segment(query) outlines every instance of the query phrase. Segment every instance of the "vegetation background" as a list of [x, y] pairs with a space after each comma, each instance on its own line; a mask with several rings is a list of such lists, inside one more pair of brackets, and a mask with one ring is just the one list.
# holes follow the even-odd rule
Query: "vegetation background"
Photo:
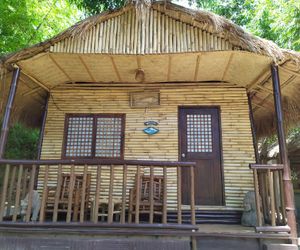
[[[45, 40], [57, 34], [76, 22], [90, 15], [96, 14], [104, 10], [117, 8], [126, 4], [126, 0], [0, 0], [0, 56], [13, 52]], [[261, 37], [272, 40], [283, 48], [291, 49], [300, 51], [300, 0], [188, 0], [190, 5], [211, 11], [230, 19], [250, 32]], [[37, 149], [39, 130], [28, 128], [21, 124], [13, 124], [9, 134], [8, 144], [6, 150], [5, 157], [17, 159], [32, 159], [37, 157]], [[296, 129], [289, 134], [291, 138], [299, 137], [300, 130]], [[270, 146], [277, 139], [272, 138], [263, 140]], [[178, 4], [188, 1], [173, 1]]]

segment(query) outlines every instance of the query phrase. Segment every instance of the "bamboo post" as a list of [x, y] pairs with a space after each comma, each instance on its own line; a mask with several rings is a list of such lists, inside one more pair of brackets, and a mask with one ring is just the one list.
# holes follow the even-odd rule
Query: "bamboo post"
[[259, 192], [259, 188], [258, 177], [257, 169], [254, 169], [253, 171], [254, 181], [254, 185], [255, 195], [256, 203], [257, 219], [258, 226], [262, 226], [262, 219], [260, 207], [261, 207]]
[[10, 168], [10, 165], [7, 164], [6, 166], [4, 178], [3, 182], [3, 186], [1, 198], [0, 211], [0, 223], [3, 219], [5, 208], [6, 196], [7, 194], [8, 184]]
[[178, 224], [182, 224], [182, 216], [181, 205], [182, 201], [181, 197], [182, 193], [181, 188], [182, 187], [181, 180], [181, 167], [179, 166], [177, 166], [177, 220]]
[[53, 212], [53, 216], [52, 221], [55, 222], [57, 221], [58, 211], [58, 205], [60, 197], [61, 192], [62, 180], [62, 166], [60, 163], [58, 167], [57, 180], [57, 184], [55, 196]]
[[66, 221], [68, 224], [71, 220], [72, 210], [74, 198], [73, 193], [74, 195], [75, 181], [75, 166], [73, 164], [71, 165], [70, 180], [68, 190], [68, 197], [67, 214]]
[[149, 187], [150, 191], [149, 193], [150, 205], [149, 222], [151, 224], [153, 223], [154, 207], [154, 191], [153, 193], [154, 189], [154, 170], [152, 166], [150, 166], [150, 183]]
[[163, 181], [163, 216], [162, 220], [163, 224], [167, 224], [167, 180], [168, 182], [167, 174], [167, 167], [163, 167], [163, 178], [164, 176]]
[[15, 207], [13, 217], [13, 221], [16, 221], [18, 212], [20, 205], [21, 188], [21, 184], [23, 172], [23, 165], [21, 165], [19, 166], [17, 182], [16, 192]]
[[288, 155], [285, 136], [283, 115], [282, 106], [281, 94], [279, 74], [278, 70], [278, 66], [273, 64], [271, 67], [273, 87], [275, 109], [276, 113], [278, 140], [280, 152], [280, 158], [281, 162], [284, 166], [283, 171], [283, 178], [285, 201], [287, 217], [287, 223], [291, 229], [291, 233], [293, 244], [297, 243], [297, 230], [295, 212], [294, 197], [294, 193], [293, 186], [291, 180], [291, 172], [288, 159]]
[[81, 193], [80, 210], [80, 221], [81, 223], [84, 222], [84, 216], [86, 211], [84, 210], [87, 208], [86, 203], [86, 197], [87, 183], [87, 179], [88, 167], [86, 163], [84, 166], [84, 171], [82, 187]]
[[31, 217], [32, 204], [32, 200], [34, 187], [34, 180], [36, 169], [36, 165], [33, 165], [31, 170], [30, 179], [28, 195], [28, 204], [25, 217], [25, 222], [29, 222]]
[[139, 213], [140, 203], [140, 199], [141, 193], [140, 195], [141, 187], [141, 181], [140, 166], [137, 166], [136, 185], [136, 196], [135, 213], [135, 223], [138, 224], [139, 224]]
[[194, 171], [194, 166], [191, 166], [190, 169], [190, 197], [191, 201], [190, 199], [191, 206], [190, 204], [191, 214], [191, 221], [192, 225], [194, 225], [196, 224], [195, 207], [195, 188]]
[[126, 206], [126, 202], [127, 180], [127, 165], [124, 165], [123, 168], [123, 179], [122, 196], [122, 204], [121, 219], [121, 223], [124, 224], [125, 224], [125, 218]]
[[18, 68], [14, 68], [11, 83], [10, 89], [6, 105], [6, 107], [3, 119], [2, 124], [0, 139], [0, 159], [3, 158], [5, 150], [8, 135], [9, 129], [9, 123], [11, 115], [12, 108], [17, 89], [19, 77], [20, 75], [20, 69]]
[[250, 122], [251, 126], [252, 136], [254, 151], [256, 162], [257, 163], [259, 163], [259, 156], [257, 142], [255, 127], [254, 122], [254, 118], [252, 105], [250, 93], [247, 93], [248, 101], [249, 114]]
[[112, 223], [113, 221], [113, 214], [114, 208], [113, 197], [114, 181], [114, 167], [112, 164], [110, 167], [110, 182], [109, 189], [108, 206], [108, 223]]
[[49, 165], [46, 165], [45, 168], [45, 173], [43, 185], [42, 200], [41, 202], [40, 215], [39, 221], [42, 222], [44, 222], [45, 212], [47, 198], [48, 186], [49, 170]]
[[101, 166], [100, 164], [97, 168], [97, 172], [96, 187], [94, 202], [93, 213], [93, 222], [96, 223], [98, 222], [98, 217], [99, 203], [101, 183]]

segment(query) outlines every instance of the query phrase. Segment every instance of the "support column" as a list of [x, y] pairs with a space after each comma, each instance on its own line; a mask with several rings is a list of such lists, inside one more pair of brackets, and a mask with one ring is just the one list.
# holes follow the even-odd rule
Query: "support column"
[[281, 163], [284, 165], [283, 174], [283, 181], [285, 200], [285, 208], [287, 215], [287, 222], [291, 230], [291, 235], [293, 239], [293, 244], [297, 243], [297, 232], [295, 212], [294, 197], [294, 192], [292, 183], [291, 178], [291, 172], [289, 164], [287, 148], [285, 135], [284, 126], [281, 95], [280, 83], [278, 67], [277, 65], [272, 65], [271, 68], [273, 85], [274, 101], [277, 124], [277, 129], [280, 158]]
[[17, 88], [19, 76], [20, 76], [20, 69], [18, 68], [14, 68], [11, 83], [9, 94], [7, 101], [6, 107], [2, 123], [1, 133], [0, 140], [0, 159], [2, 159], [4, 155], [6, 145], [9, 129], [9, 124], [11, 113], [12, 107], [14, 100]]

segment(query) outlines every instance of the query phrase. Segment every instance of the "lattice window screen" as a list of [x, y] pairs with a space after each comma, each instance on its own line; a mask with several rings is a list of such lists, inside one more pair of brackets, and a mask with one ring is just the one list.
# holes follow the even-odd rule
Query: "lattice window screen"
[[95, 157], [104, 158], [122, 158], [123, 156], [124, 124], [125, 120], [123, 115], [109, 115], [105, 114], [101, 115], [97, 114], [98, 115], [72, 115], [67, 117], [67, 128], [65, 140], [65, 157], [83, 157], [91, 158]]
[[93, 117], [70, 117], [68, 121], [67, 143], [66, 144], [66, 156], [69, 157], [90, 157], [92, 154], [93, 129]]
[[95, 155], [97, 157], [107, 157], [111, 158], [113, 157], [117, 157], [117, 158], [121, 156], [121, 151], [122, 129], [122, 118], [118, 117], [112, 117], [108, 118], [104, 117], [98, 117], [97, 120], [96, 144]]
[[187, 117], [187, 152], [197, 153], [198, 152], [203, 153], [212, 152], [213, 147], [212, 142], [212, 118], [210, 114], [188, 114]]

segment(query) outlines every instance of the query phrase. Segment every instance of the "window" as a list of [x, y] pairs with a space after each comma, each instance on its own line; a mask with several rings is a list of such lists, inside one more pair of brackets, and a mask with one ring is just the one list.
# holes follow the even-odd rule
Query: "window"
[[124, 139], [125, 115], [121, 114], [81, 114], [67, 114], [65, 122], [65, 133], [63, 153], [63, 157], [68, 158], [116, 158], [123, 159]]

